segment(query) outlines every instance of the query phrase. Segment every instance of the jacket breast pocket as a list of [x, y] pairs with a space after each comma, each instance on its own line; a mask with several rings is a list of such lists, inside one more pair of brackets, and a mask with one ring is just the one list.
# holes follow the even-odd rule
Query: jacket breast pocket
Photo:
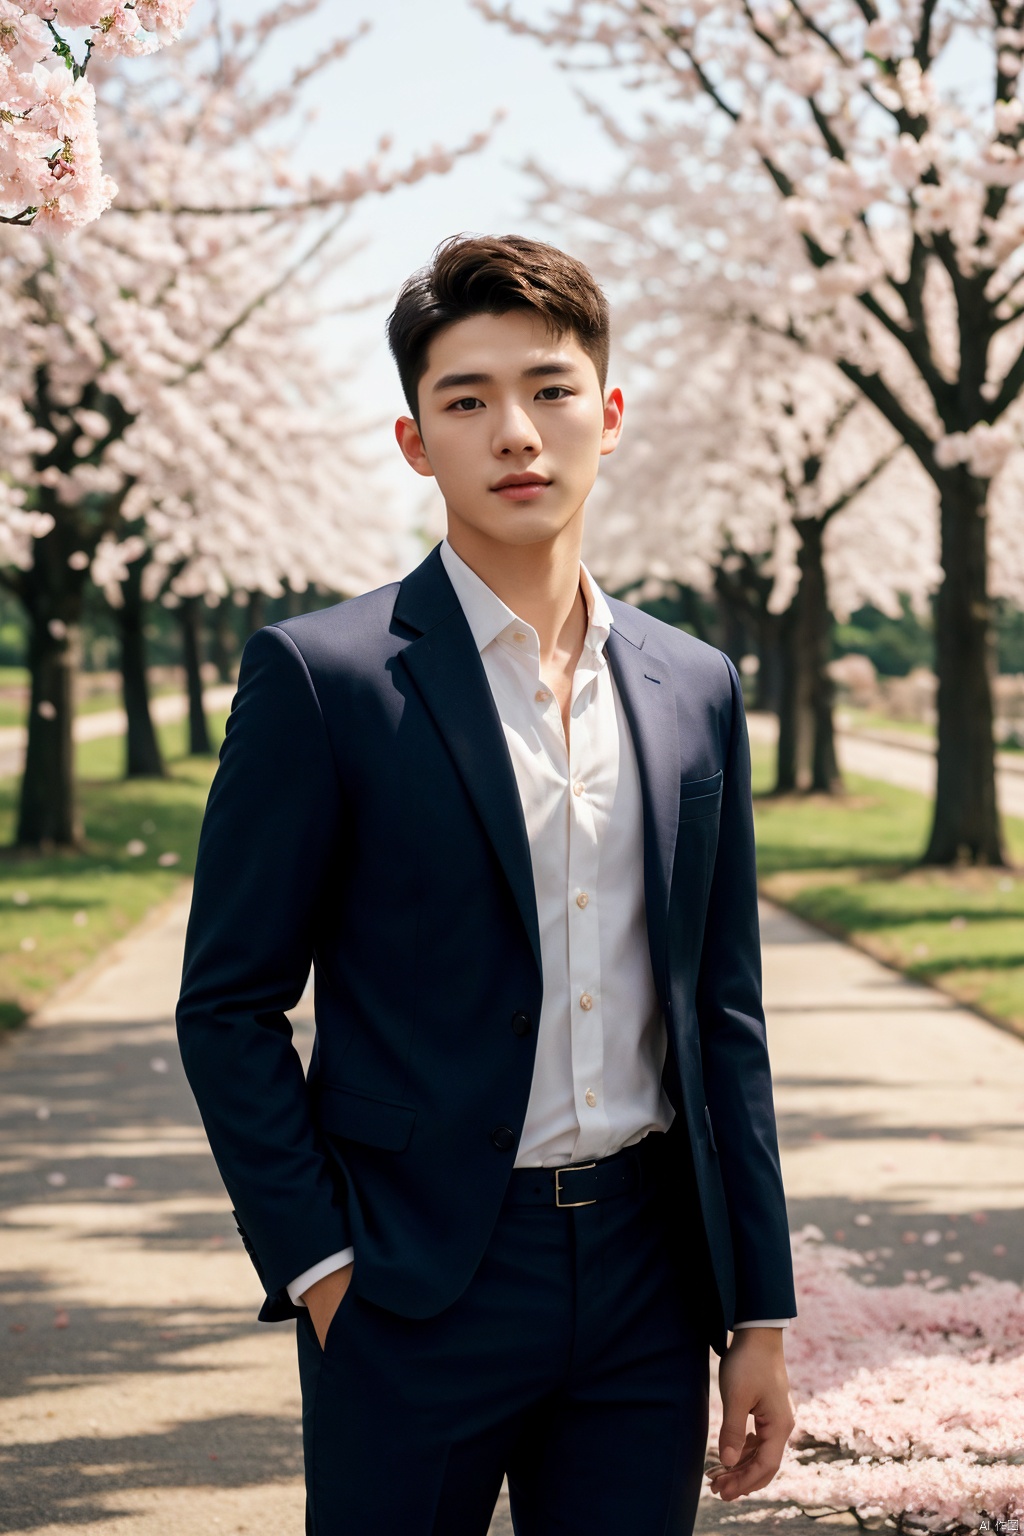
[[414, 1108], [362, 1095], [350, 1090], [326, 1085], [320, 1090], [316, 1119], [321, 1129], [331, 1135], [388, 1151], [400, 1152], [408, 1145], [416, 1116]]
[[680, 820], [691, 819], [715, 814], [719, 811], [722, 797], [723, 779], [723, 770], [719, 770], [713, 775], [704, 779], [685, 781], [680, 784], [679, 797], [679, 812]]

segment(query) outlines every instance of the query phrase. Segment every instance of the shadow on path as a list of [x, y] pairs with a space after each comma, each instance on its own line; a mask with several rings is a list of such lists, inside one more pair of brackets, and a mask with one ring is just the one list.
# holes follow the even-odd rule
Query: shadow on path
[[[301, 1475], [301, 1443], [291, 1418], [242, 1414], [202, 1419], [127, 1436], [65, 1438], [56, 1442], [13, 1444], [0, 1449], [0, 1484], [4, 1488], [0, 1510], [0, 1532], [29, 1531], [42, 1525], [61, 1524], [82, 1528], [110, 1519], [131, 1519], [123, 1496], [127, 1491], [193, 1488], [225, 1489], [296, 1478]], [[116, 1504], [108, 1495], [118, 1494]]]

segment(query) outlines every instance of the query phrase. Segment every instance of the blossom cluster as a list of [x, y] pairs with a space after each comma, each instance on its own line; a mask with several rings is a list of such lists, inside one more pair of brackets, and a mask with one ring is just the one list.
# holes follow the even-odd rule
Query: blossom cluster
[[[97, 124], [95, 90], [85, 74], [91, 58], [133, 57], [153, 52], [179, 35], [195, 0], [32, 0], [0, 0], [0, 221], [21, 225], [35, 223], [63, 231], [92, 222], [109, 206], [118, 189], [112, 179], [103, 173]], [[63, 32], [84, 29], [88, 34], [83, 60], [79, 64]]]
[[852, 1511], [860, 1522], [887, 1522], [937, 1533], [981, 1528], [983, 1521], [1009, 1521], [1024, 1516], [1024, 1289], [977, 1274], [958, 1289], [930, 1289], [920, 1283], [868, 1288], [856, 1276], [871, 1273], [867, 1256], [826, 1243], [820, 1230], [809, 1226], [793, 1237], [799, 1316], [790, 1330], [787, 1353], [797, 1423], [780, 1473], [770, 1489], [770, 1497], [800, 1512]]
[[45, 227], [0, 229], [0, 561], [11, 586], [29, 566], [37, 584], [52, 580], [52, 609], [91, 581], [117, 607], [130, 567], [143, 563], [142, 596], [170, 607], [199, 596], [209, 604], [319, 587], [350, 594], [380, 584], [413, 564], [418, 547], [409, 516], [384, 494], [360, 441], [366, 426], [347, 398], [346, 365], [331, 344], [332, 316], [348, 278], [342, 235], [349, 207], [361, 200], [447, 171], [458, 156], [475, 153], [486, 134], [385, 165], [386, 141], [366, 164], [334, 167], [328, 179], [300, 168], [290, 153], [308, 109], [307, 83], [345, 54], [354, 39], [327, 42], [284, 87], [267, 71], [264, 51], [292, 57], [291, 29], [318, 13], [328, 21], [331, 0], [293, 0], [233, 21], [211, 71], [194, 67], [212, 31], [160, 55], [144, 76], [132, 71], [99, 104], [105, 155], [122, 193], [108, 215], [66, 240], [53, 240]]
[[[633, 363], [632, 427], [599, 480], [587, 548], [588, 564], [611, 587], [633, 587], [641, 599], [657, 598], [673, 581], [702, 592], [722, 591], [723, 580], [752, 565], [759, 571], [768, 616], [786, 612], [799, 583], [800, 519], [815, 518], [827, 523], [823, 544], [829, 609], [841, 622], [866, 603], [898, 618], [904, 595], [923, 614], [939, 578], [933, 490], [908, 453], [893, 454], [895, 434], [823, 361], [756, 332], [708, 323], [710, 294], [690, 294], [705, 312], [688, 320], [678, 344], [647, 345], [642, 369]], [[628, 303], [615, 311], [628, 332], [634, 318], [641, 348], [650, 335]], [[685, 453], [665, 452], [665, 443], [685, 443]], [[1024, 558], [1015, 558], [1013, 569], [1024, 574]], [[808, 465], [817, 467], [814, 479], [806, 480]]]
[[[662, 184], [704, 181], [720, 209], [722, 187], [761, 203], [760, 229], [720, 222], [719, 272], [728, 273], [734, 306], [837, 364], [899, 431], [937, 486], [955, 483], [963, 468], [987, 489], [1024, 445], [1024, 98], [1024, 31], [1019, 10], [962, 7], [949, 0], [922, 7], [913, 0], [897, 0], [883, 11], [847, 0], [701, 0], [685, 5], [673, 0], [559, 0], [539, 22], [533, 9], [511, 0], [471, 0], [480, 13], [588, 65], [609, 64], [661, 106], [645, 113], [646, 132], [626, 146]], [[705, 239], [711, 224], [692, 195], [697, 240]], [[632, 244], [641, 261], [652, 243]], [[788, 233], [799, 262], [783, 251]]]

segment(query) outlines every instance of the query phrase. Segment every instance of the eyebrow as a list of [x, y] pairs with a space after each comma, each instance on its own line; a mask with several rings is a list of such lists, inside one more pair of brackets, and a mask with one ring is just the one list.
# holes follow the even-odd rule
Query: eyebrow
[[[481, 372], [452, 372], [444, 375], [436, 381], [432, 389], [436, 392], [454, 387], [482, 384], [490, 384], [494, 382], [494, 376]], [[521, 377], [526, 378], [536, 378], [567, 374], [575, 371], [575, 364], [568, 359], [561, 361], [552, 361], [532, 366], [524, 370]]]

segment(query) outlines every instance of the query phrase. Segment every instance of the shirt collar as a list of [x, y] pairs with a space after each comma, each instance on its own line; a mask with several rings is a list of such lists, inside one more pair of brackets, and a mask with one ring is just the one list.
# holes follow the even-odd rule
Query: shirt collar
[[[481, 652], [513, 625], [530, 629], [478, 575], [466, 564], [445, 539], [440, 546], [440, 557], [468, 622], [476, 647]], [[580, 564], [580, 583], [588, 613], [588, 627], [584, 647], [600, 654], [613, 624], [613, 617], [607, 601], [585, 566]]]

